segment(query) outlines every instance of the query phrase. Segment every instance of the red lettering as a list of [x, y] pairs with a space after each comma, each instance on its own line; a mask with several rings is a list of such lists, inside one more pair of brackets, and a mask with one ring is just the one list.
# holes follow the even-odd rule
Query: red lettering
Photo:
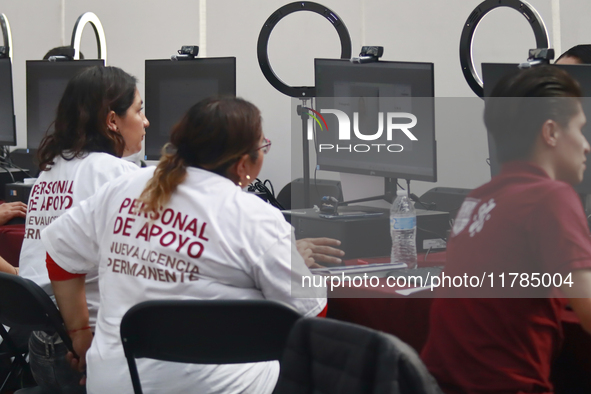
[[38, 197], [37, 197], [29, 199], [29, 203], [28, 210], [29, 212], [36, 211], [37, 209], [35, 206], [37, 205], [37, 201]]
[[131, 235], [128, 230], [131, 229], [133, 222], [135, 222], [135, 218], [126, 218], [122, 233], [122, 235], [126, 236], [130, 236]]
[[182, 231], [185, 225], [186, 219], [187, 219], [187, 215], [183, 215], [183, 214], [179, 212], [176, 216], [173, 224], [173, 228], [175, 228], [175, 227]]
[[70, 181], [70, 186], [68, 192], [69, 194], [73, 194], [73, 181]]
[[113, 234], [117, 234], [120, 232], [121, 232], [123, 225], [123, 220], [121, 217], [117, 217], [115, 221]]
[[129, 209], [128, 212], [131, 215], [136, 215], [136, 213], [135, 209], [137, 208], [138, 204], [138, 203], [137, 199], [134, 199], [131, 204]]
[[127, 198], [125, 198], [122, 203], [120, 207], [119, 213], [121, 213], [122, 210], [127, 207], [131, 204], [131, 199]]
[[[174, 217], [174, 212], [173, 210], [169, 208], [164, 211], [162, 215], [161, 222], [166, 225], [170, 224]], [[169, 219], [166, 219], [166, 216], [168, 212], [170, 215]]]
[[193, 218], [195, 219], [192, 219], [188, 226], [186, 227], [184, 231], [189, 231], [195, 236], [197, 236], [197, 219]]
[[199, 238], [205, 241], [208, 241], [208, 238], [205, 238], [204, 235], [205, 228], [207, 224], [207, 223], [204, 222], [202, 226], [201, 225], [201, 230], [199, 236]]
[[188, 242], [189, 238], [190, 237], [186, 237], [183, 241], [183, 237], [180, 233], [179, 236], [179, 245], [176, 250], [176, 252], [179, 252], [182, 247]]
[[[176, 239], [176, 235], [174, 232], [170, 231], [166, 233], [161, 237], [160, 242], [161, 245], [167, 247], [171, 245]], [[170, 241], [170, 242], [165, 241], [165, 238], [170, 235], [171, 240]]]
[[156, 225], [152, 225], [149, 236], [148, 241], [153, 237], [151, 236], [157, 236], [161, 234], [162, 232], [162, 228]]
[[149, 228], [149, 223], [145, 223], [140, 230], [136, 236], [136, 239], [140, 237], [143, 237], [147, 242], [149, 239], [149, 232], [148, 234]]
[[[72, 206], [73, 202], [72, 197], [70, 196], [62, 196], [61, 199], [61, 203], [62, 209], [68, 209]], [[64, 208], [64, 203], [67, 204]]]
[[[199, 242], [194, 242], [190, 244], [188, 248], [188, 255], [193, 258], [199, 258], [201, 255], [204, 249], [204, 245]], [[195, 246], [199, 247], [199, 251], [196, 253], [192, 253], [194, 245]]]

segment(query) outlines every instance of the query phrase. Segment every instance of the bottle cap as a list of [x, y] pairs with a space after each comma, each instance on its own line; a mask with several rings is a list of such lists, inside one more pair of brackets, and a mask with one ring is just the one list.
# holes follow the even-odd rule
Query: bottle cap
[[408, 196], [408, 191], [406, 190], [397, 190], [396, 194], [398, 195], [396, 196]]

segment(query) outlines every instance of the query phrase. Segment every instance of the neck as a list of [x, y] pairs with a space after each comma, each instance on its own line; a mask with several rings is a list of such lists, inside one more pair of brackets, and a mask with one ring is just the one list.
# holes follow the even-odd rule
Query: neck
[[555, 180], [557, 179], [556, 174], [555, 168], [550, 158], [546, 155], [534, 155], [527, 160], [528, 161], [542, 168], [548, 175], [551, 179]]

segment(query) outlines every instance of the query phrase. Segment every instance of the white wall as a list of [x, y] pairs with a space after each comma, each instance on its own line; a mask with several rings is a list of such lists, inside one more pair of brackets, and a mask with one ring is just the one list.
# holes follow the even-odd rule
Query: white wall
[[[140, 79], [140, 91], [143, 95], [144, 59], [170, 58], [181, 45], [194, 44], [205, 45], [207, 56], [235, 56], [237, 60], [237, 94], [258, 105], [263, 114], [265, 134], [273, 140], [273, 149], [267, 157], [260, 177], [270, 179], [278, 190], [293, 178], [301, 175], [299, 145], [293, 147], [295, 164], [292, 172], [292, 144], [290, 135], [292, 110], [291, 100], [271, 87], [260, 71], [256, 55], [256, 43], [263, 23], [273, 12], [289, 1], [265, 0], [176, 0], [172, 1], [110, 0], [0, 0], [0, 11], [8, 16], [12, 27], [14, 47], [13, 70], [19, 148], [26, 146], [25, 59], [40, 59], [50, 47], [69, 44], [72, 28], [77, 17], [85, 11], [95, 11], [103, 24], [107, 39], [109, 64], [123, 68]], [[438, 147], [438, 183], [413, 182], [413, 190], [419, 194], [435, 186], [475, 187], [489, 180], [489, 170], [485, 160], [488, 155], [485, 131], [480, 121], [481, 105], [464, 80], [459, 63], [459, 38], [465, 21], [480, 0], [318, 0], [338, 14], [346, 23], [353, 42], [353, 54], [357, 53], [362, 45], [381, 45], [385, 47], [384, 60], [425, 61], [435, 63], [435, 91], [437, 97], [470, 98], [463, 114], [445, 114], [445, 105], [438, 109], [437, 133]], [[318, 57], [338, 57], [340, 52], [338, 36], [330, 24], [320, 16], [310, 13], [295, 13], [282, 20], [273, 31], [269, 47], [272, 67], [286, 83], [300, 86], [313, 84], [313, 58]], [[475, 37], [475, 62], [523, 62], [528, 49], [536, 45], [526, 19], [514, 11], [506, 8], [492, 11], [480, 25]], [[586, 0], [529, 0], [545, 20], [552, 41], [555, 35], [561, 39], [554, 47], [565, 49], [575, 44], [591, 42], [591, 25], [587, 21], [591, 6]], [[81, 48], [87, 58], [95, 57], [96, 47], [91, 28], [86, 26]], [[363, 194], [372, 195], [381, 192], [382, 180], [368, 177], [369, 189], [364, 188]], [[347, 192], [360, 176], [342, 176]], [[339, 174], [318, 172], [318, 178], [333, 178]], [[453, 127], [454, 121], [466, 124], [469, 118], [471, 127]], [[206, 21], [206, 26], [200, 26], [200, 19]], [[344, 198], [352, 198], [353, 190]]]

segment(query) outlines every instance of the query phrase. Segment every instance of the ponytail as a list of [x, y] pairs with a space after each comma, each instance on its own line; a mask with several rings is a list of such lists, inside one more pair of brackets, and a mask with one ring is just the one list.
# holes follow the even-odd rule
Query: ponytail
[[162, 156], [153, 176], [149, 181], [139, 198], [139, 202], [143, 203], [141, 211], [147, 213], [156, 212], [162, 207], [166, 205], [179, 184], [185, 180], [187, 173], [187, 167], [184, 161], [175, 149], [171, 152], [168, 152], [172, 145], [169, 143], [164, 146]]

